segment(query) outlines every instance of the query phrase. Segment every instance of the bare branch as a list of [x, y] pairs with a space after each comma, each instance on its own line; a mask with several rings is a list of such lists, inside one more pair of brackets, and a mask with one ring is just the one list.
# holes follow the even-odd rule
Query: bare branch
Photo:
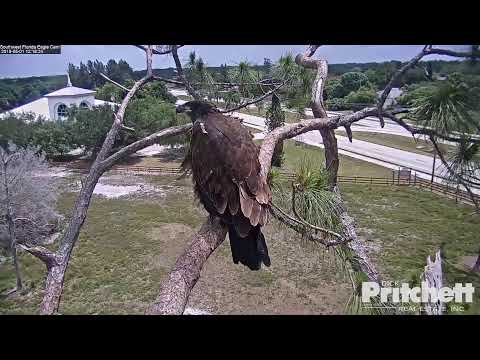
[[148, 75], [136, 82], [123, 100], [121, 105], [116, 114], [112, 125], [95, 160], [90, 169], [88, 174], [82, 183], [82, 187], [77, 197], [69, 224], [61, 240], [60, 246], [56, 254], [56, 259], [63, 259], [61, 264], [53, 264], [48, 269], [44, 296], [40, 308], [40, 314], [52, 314], [58, 310], [60, 300], [63, 288], [63, 282], [70, 258], [72, 252], [77, 240], [82, 226], [85, 220], [95, 186], [102, 175], [107, 169], [103, 162], [112, 149], [116, 137], [122, 126], [126, 109], [131, 99], [140, 88], [153, 78]]
[[53, 266], [57, 266], [61, 264], [61, 259], [58, 255], [51, 251], [43, 247], [39, 246], [29, 246], [25, 244], [21, 244], [17, 243], [16, 245], [39, 259], [46, 264], [47, 268], [51, 268]]
[[460, 52], [446, 49], [434, 48], [430, 47], [427, 51], [428, 55], [432, 54], [443, 55], [454, 57], [467, 58], [472, 57], [476, 55], [480, 55], [480, 54], [476, 54], [473, 52]]
[[227, 113], [235, 111], [248, 106], [259, 102], [276, 92], [288, 82], [287, 80], [284, 81], [273, 89], [261, 96], [257, 98], [247, 102], [241, 104], [233, 108], [220, 111], [222, 113]]
[[164, 78], [159, 76], [153, 75], [153, 79], [156, 80], [160, 81], [177, 85], [180, 85], [185, 86], [185, 83], [181, 81], [178, 81]]
[[106, 159], [102, 161], [101, 166], [103, 168], [109, 168], [116, 162], [122, 158], [154, 144], [161, 140], [188, 132], [191, 128], [193, 124], [186, 124], [186, 125], [171, 127], [160, 131], [135, 142], [121, 149]]
[[128, 127], [124, 125], [123, 126], [122, 124], [121, 129], [125, 131], [132, 132], [134, 133], [135, 131], [135, 129], [130, 127]]
[[[156, 55], [164, 55], [169, 54], [173, 51], [172, 50], [174, 46], [177, 50], [185, 45], [170, 45], [168, 49], [166, 50], [159, 50], [155, 48], [152, 48], [152, 53]], [[133, 45], [135, 46], [143, 50], [143, 51], [147, 51], [147, 47], [146, 47], [143, 45]]]
[[195, 100], [201, 100], [201, 99], [200, 95], [196, 92], [192, 85], [187, 80], [183, 71], [183, 68], [178, 55], [177, 48], [173, 47], [171, 51], [176, 67], [178, 76], [182, 81], [188, 92]]
[[208, 258], [225, 239], [227, 232], [227, 228], [218, 217], [209, 216], [207, 220], [198, 233], [194, 236], [191, 244], [178, 259], [173, 269], [170, 273], [167, 280], [162, 283], [161, 290], [154, 303], [146, 312], [146, 314], [153, 315], [181, 315], [184, 311], [191, 291], [200, 277], [201, 270]]
[[120, 84], [109, 78], [109, 77], [102, 73], [99, 74], [108, 81], [119, 87], [123, 90], [127, 91], [128, 92], [132, 90], [130, 89], [129, 89]]
[[382, 128], [383, 128], [385, 124], [383, 119], [382, 112], [385, 102], [390, 92], [394, 86], [408, 70], [416, 66], [423, 57], [428, 54], [428, 46], [425, 46], [419, 54], [418, 54], [396, 72], [392, 77], [389, 82], [384, 89], [380, 97], [377, 105], [378, 109], [380, 123]]

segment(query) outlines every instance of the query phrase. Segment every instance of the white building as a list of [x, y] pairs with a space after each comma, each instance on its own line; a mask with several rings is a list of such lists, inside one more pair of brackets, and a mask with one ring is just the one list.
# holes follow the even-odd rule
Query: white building
[[4, 117], [12, 113], [18, 115], [25, 113], [34, 113], [37, 117], [41, 116], [46, 119], [53, 120], [61, 120], [66, 118], [68, 107], [75, 105], [82, 108], [90, 108], [107, 104], [113, 107], [117, 105], [116, 103], [95, 99], [95, 91], [72, 86], [69, 76], [67, 86], [67, 87], [58, 90], [45, 95], [41, 98], [32, 102], [23, 105], [0, 114], [0, 118]]
[[[392, 88], [384, 104], [384, 107], [387, 107], [392, 106], [397, 104], [397, 101], [399, 97], [403, 94], [403, 91], [399, 88], [394, 88], [396, 87]], [[383, 92], [384, 91], [380, 91], [376, 93], [379, 98]]]

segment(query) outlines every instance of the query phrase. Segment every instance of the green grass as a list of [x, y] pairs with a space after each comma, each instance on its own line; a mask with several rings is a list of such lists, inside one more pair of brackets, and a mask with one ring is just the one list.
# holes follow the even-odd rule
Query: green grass
[[[428, 192], [409, 187], [382, 186], [372, 187], [367, 185], [359, 186], [343, 184], [341, 188], [350, 213], [357, 221], [359, 235], [372, 245], [380, 247], [378, 251], [373, 253], [373, 258], [386, 280], [405, 281], [419, 285], [419, 278], [426, 264], [427, 255], [434, 257], [436, 251], [442, 247], [444, 259], [448, 262], [443, 266], [444, 283], [452, 286], [458, 282], [464, 283], [471, 282], [475, 288], [480, 288], [480, 275], [471, 272], [462, 266], [462, 256], [476, 256], [480, 245], [478, 235], [480, 231], [480, 216], [472, 214], [474, 208], [458, 205], [452, 201]], [[480, 291], [474, 294], [474, 303], [466, 312], [480, 314]]]
[[[61, 314], [128, 314], [143, 313], [145, 306], [153, 300], [158, 290], [158, 286], [170, 269], [185, 244], [181, 232], [199, 226], [202, 219], [197, 208], [193, 207], [193, 197], [181, 193], [169, 195], [166, 200], [159, 203], [150, 201], [126, 199], [107, 199], [95, 196], [89, 209], [88, 215], [72, 257], [65, 281], [65, 288], [60, 309]], [[44, 267], [38, 260], [23, 252], [20, 257], [22, 273], [28, 286], [36, 289], [27, 296], [0, 301], [0, 313], [36, 313], [41, 299], [40, 290], [43, 286]], [[14, 287], [12, 267], [9, 263], [0, 266], [0, 290]], [[74, 202], [74, 193], [61, 196], [60, 208], [67, 216]], [[178, 246], [164, 246], [169, 239], [175, 241], [176, 235], [180, 240]], [[176, 224], [175, 232], [167, 236], [171, 224]], [[157, 229], [161, 229], [159, 238]]]
[[[288, 169], [292, 171], [297, 168], [304, 156], [307, 156], [318, 160], [320, 165], [324, 166], [324, 149], [300, 143], [291, 140], [284, 141], [284, 168]], [[386, 177], [390, 178], [392, 173], [390, 169], [377, 165], [343, 155], [339, 155], [340, 160], [339, 175], [348, 176], [382, 177]]]
[[[432, 147], [429, 142], [422, 139], [417, 139], [415, 140], [411, 137], [379, 133], [375, 133], [355, 131], [353, 134], [353, 144], [355, 140], [359, 140], [377, 144], [394, 148], [419, 154], [433, 157], [433, 154], [423, 150], [431, 149]], [[443, 144], [439, 144], [442, 151], [447, 151], [453, 149], [453, 146]], [[336, 133], [341, 136], [347, 136], [344, 130], [337, 130]]]
[[[166, 176], [155, 176], [147, 179], [156, 186], [175, 185], [180, 191], [170, 193], [164, 198], [141, 198], [107, 199], [95, 196], [70, 263], [60, 310], [61, 314], [141, 314], [154, 299], [161, 283], [203, 220], [205, 213], [195, 206], [189, 179], [178, 181]], [[351, 185], [342, 184], [341, 188], [350, 212], [356, 219], [359, 235], [369, 244], [378, 248], [371, 255], [385, 279], [416, 282], [426, 263], [426, 258], [442, 246], [448, 265], [444, 267], [446, 283], [472, 282], [476, 288], [480, 286], [479, 276], [460, 269], [460, 257], [477, 255], [480, 217], [471, 215], [473, 208], [458, 206], [453, 202], [430, 193], [406, 187]], [[333, 267], [328, 265], [319, 247], [300, 241], [272, 220], [265, 229], [273, 267], [254, 273], [239, 265], [232, 264], [228, 241], [224, 242], [209, 260], [192, 295], [191, 306], [203, 307], [205, 303], [220, 313], [340, 313], [349, 295], [348, 286]], [[37, 313], [45, 271], [43, 265], [32, 256], [22, 253], [20, 257], [22, 272], [27, 286], [35, 288], [29, 294], [0, 300], [0, 313], [16, 314]], [[15, 285], [11, 262], [0, 265], [0, 290], [10, 289]], [[59, 208], [68, 216], [74, 200], [74, 194], [62, 194]], [[480, 313], [478, 291], [475, 304], [468, 309], [469, 313]]]

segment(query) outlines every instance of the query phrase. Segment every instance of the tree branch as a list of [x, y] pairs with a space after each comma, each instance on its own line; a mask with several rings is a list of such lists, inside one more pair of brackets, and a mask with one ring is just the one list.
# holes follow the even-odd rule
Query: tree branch
[[273, 89], [261, 96], [257, 98], [247, 102], [241, 104], [233, 108], [220, 111], [222, 113], [227, 113], [235, 111], [248, 106], [259, 102], [276, 92], [288, 82], [287, 80], [284, 81]]
[[39, 259], [44, 262], [48, 269], [54, 266], [60, 265], [61, 261], [61, 257], [49, 250], [43, 247], [39, 246], [28, 246], [25, 244], [21, 244], [17, 243], [16, 245]]
[[225, 239], [227, 232], [227, 227], [223, 225], [220, 219], [216, 217], [209, 216], [207, 220], [198, 233], [194, 236], [191, 244], [178, 259], [173, 269], [166, 280], [162, 284], [160, 292], [155, 301], [149, 309], [147, 309], [146, 314], [153, 315], [181, 315], [184, 311], [191, 291], [198, 280], [204, 264], [208, 258]]
[[109, 77], [102, 73], [99, 74], [108, 81], [119, 87], [123, 90], [127, 91], [128, 92], [132, 90], [130, 89], [129, 89], [120, 84], [109, 78]]
[[[123, 100], [121, 105], [116, 114], [112, 125], [95, 160], [90, 169], [88, 174], [82, 183], [82, 187], [77, 197], [69, 224], [61, 240], [60, 246], [56, 254], [56, 259], [63, 259], [60, 264], [51, 262], [47, 269], [48, 269], [44, 296], [40, 308], [40, 314], [52, 314], [58, 311], [61, 296], [63, 289], [63, 284], [70, 257], [79, 235], [82, 226], [85, 220], [95, 186], [102, 175], [107, 169], [104, 162], [113, 147], [114, 142], [123, 125], [123, 122], [126, 109], [130, 101], [139, 89], [152, 79], [151, 75], [147, 75], [135, 83]], [[147, 51], [147, 65], [151, 59], [151, 52]]]
[[132, 154], [144, 148], [152, 145], [157, 143], [161, 140], [188, 132], [192, 128], [192, 124], [185, 124], [187, 125], [176, 126], [165, 129], [146, 137], [131, 144], [119, 150], [106, 159], [102, 161], [101, 166], [108, 169], [115, 163], [124, 157]]
[[338, 240], [329, 240], [323, 237], [320, 237], [312, 232], [312, 229], [320, 231], [325, 234], [329, 234], [331, 232], [326, 229], [316, 227], [307, 223], [304, 223], [298, 219], [294, 218], [287, 213], [282, 209], [276, 205], [272, 203], [270, 208], [270, 212], [276, 219], [284, 224], [307, 239], [313, 242], [319, 243], [327, 247], [335, 246], [343, 244], [351, 240], [342, 237], [338, 234], [334, 233], [331, 235], [335, 234]]
[[419, 61], [426, 55], [428, 54], [429, 48], [428, 46], [425, 46], [419, 54], [418, 54], [396, 72], [392, 77], [384, 89], [380, 97], [377, 105], [378, 109], [380, 123], [382, 128], [383, 128], [385, 124], [382, 115], [382, 111], [385, 102], [390, 92], [394, 86], [408, 70], [416, 66]]
[[[184, 46], [185, 45], [170, 45], [170, 47], [166, 50], [159, 50], [155, 48], [152, 48], [152, 53], [156, 55], [163, 55], [170, 54], [172, 51], [173, 47], [175, 47], [175, 49], [178, 49]], [[133, 45], [141, 49], [146, 52], [148, 48], [143, 45]]]
[[173, 57], [176, 66], [177, 72], [178, 77], [181, 79], [189, 94], [196, 100], [201, 100], [200, 96], [186, 78], [184, 73], [183, 68], [178, 55], [177, 49], [176, 47], [172, 47], [171, 53]]
[[460, 52], [446, 49], [434, 48], [430, 48], [426, 51], [428, 55], [433, 54], [444, 55], [453, 57], [468, 58], [480, 55], [480, 54], [476, 54], [475, 52]]

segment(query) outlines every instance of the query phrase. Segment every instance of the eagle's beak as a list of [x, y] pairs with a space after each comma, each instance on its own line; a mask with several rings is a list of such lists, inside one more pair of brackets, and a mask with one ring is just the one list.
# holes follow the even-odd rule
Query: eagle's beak
[[187, 111], [188, 110], [186, 106], [182, 105], [178, 105], [177, 107], [176, 105], [176, 113], [183, 113]]

